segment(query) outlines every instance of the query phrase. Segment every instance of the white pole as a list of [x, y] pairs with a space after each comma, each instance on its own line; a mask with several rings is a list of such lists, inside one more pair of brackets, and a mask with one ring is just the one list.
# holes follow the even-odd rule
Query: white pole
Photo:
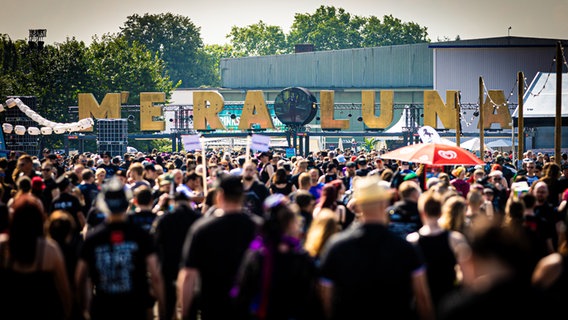
[[250, 159], [251, 149], [250, 151], [251, 138], [250, 136], [251, 135], [247, 136], [246, 145], [246, 161], [249, 161]]
[[206, 156], [206, 149], [204, 136], [200, 138], [202, 150], [202, 156], [203, 174], [202, 178], [203, 186], [203, 193], [205, 197], [207, 194], [207, 175]]
[[511, 152], [512, 162], [517, 170], [519, 169], [518, 166], [518, 161], [516, 161], [515, 156], [515, 132], [514, 123], [512, 122], [509, 124], [511, 125], [512, 133], [512, 141]]

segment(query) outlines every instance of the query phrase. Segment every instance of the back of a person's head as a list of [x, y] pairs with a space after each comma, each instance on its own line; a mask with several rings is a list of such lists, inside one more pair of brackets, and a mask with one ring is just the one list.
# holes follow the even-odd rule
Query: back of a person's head
[[520, 198], [522, 201], [526, 209], [531, 209], [535, 207], [537, 201], [536, 196], [530, 193], [523, 193], [521, 197]]
[[441, 196], [437, 193], [433, 191], [428, 191], [422, 194], [421, 194], [418, 200], [418, 207], [419, 211], [424, 213], [427, 217], [438, 217], [441, 215], [441, 211], [442, 205]]
[[59, 243], [64, 243], [70, 239], [75, 231], [76, 226], [73, 218], [68, 212], [61, 210], [56, 210], [49, 215], [47, 226], [47, 233], [49, 237], [50, 237]]
[[476, 189], [472, 190], [469, 191], [467, 197], [467, 202], [469, 206], [474, 207], [480, 206], [484, 201], [484, 199], [482, 193]]
[[525, 205], [522, 199], [518, 199], [514, 197], [510, 197], [508, 200], [505, 208], [505, 212], [507, 219], [508, 222], [511, 223], [517, 222], [518, 223], [522, 223], [524, 215], [525, 207]]
[[298, 179], [298, 182], [301, 189], [309, 188], [310, 184], [311, 186], [311, 181], [310, 174], [306, 172], [302, 172], [304, 173], [301, 173]]
[[330, 183], [326, 183], [323, 187], [322, 189], [320, 198], [318, 202], [317, 206], [324, 208], [329, 208], [333, 210], [337, 207], [337, 204], [338, 190], [334, 184]]
[[325, 208], [314, 218], [306, 234], [306, 239], [304, 243], [304, 247], [309, 254], [313, 257], [318, 257], [329, 238], [340, 230], [340, 225], [334, 212], [329, 209]]
[[25, 193], [30, 192], [32, 188], [32, 185], [31, 180], [28, 176], [22, 175], [17, 179], [16, 184], [18, 191]]
[[153, 203], [153, 196], [152, 189], [148, 186], [143, 185], [135, 189], [134, 193], [134, 197], [139, 205], [143, 205], [144, 206], [149, 205]]
[[136, 173], [139, 176], [143, 176], [144, 172], [144, 166], [139, 162], [135, 162], [129, 166], [129, 170], [132, 172]]
[[83, 169], [81, 173], [81, 177], [83, 181], [87, 181], [89, 180], [95, 176], [93, 171], [90, 169]]
[[223, 198], [226, 202], [237, 203], [241, 203], [244, 198], [244, 189], [242, 181], [240, 176], [234, 175], [227, 175], [219, 179], [218, 186], [220, 191], [222, 191]]
[[486, 261], [497, 260], [511, 272], [513, 276], [518, 279], [520, 277], [528, 281], [530, 280], [531, 267], [529, 251], [529, 244], [526, 238], [519, 236], [518, 231], [513, 228], [504, 228], [493, 223], [486, 216], [481, 216], [471, 227], [466, 235], [470, 245], [473, 257]]
[[37, 198], [30, 194], [25, 194], [15, 199], [11, 209], [13, 209], [11, 217], [9, 233], [9, 246], [11, 255], [14, 260], [25, 264], [29, 264], [33, 262], [35, 257], [37, 239], [44, 236], [44, 227], [45, 215], [41, 203]]
[[381, 180], [387, 181], [390, 182], [394, 174], [394, 173], [391, 169], [387, 168], [385, 168], [381, 174], [380, 176]]
[[184, 175], [183, 182], [185, 184], [189, 182], [190, 181], [195, 180], [201, 177], [201, 175], [194, 170], [190, 170], [192, 171], [189, 171]]
[[562, 170], [561, 172], [561, 168], [557, 163], [551, 162], [547, 162], [543, 167], [543, 176], [552, 179], [557, 179], [561, 176]]
[[263, 204], [264, 214], [264, 221], [262, 225], [262, 231], [266, 241], [271, 242], [274, 246], [280, 241], [282, 237], [293, 222], [297, 217], [295, 213], [290, 206], [289, 198], [282, 194], [276, 193], [266, 198]]
[[125, 187], [118, 177], [114, 176], [107, 180], [103, 185], [97, 197], [96, 205], [98, 209], [107, 214], [114, 215], [118, 215], [126, 212], [130, 203], [132, 196], [132, 191], [128, 188]]
[[466, 214], [467, 208], [465, 200], [460, 196], [456, 196], [449, 199], [449, 200], [453, 200], [442, 204], [441, 215], [438, 221], [441, 227], [446, 230], [456, 231], [463, 232], [466, 225]]
[[414, 193], [421, 193], [421, 191], [420, 187], [417, 182], [411, 181], [403, 181], [399, 186], [398, 191], [401, 199], [407, 199], [411, 197]]
[[272, 179], [273, 179], [272, 183], [278, 183], [276, 184], [285, 183], [289, 180], [288, 179], [287, 174], [285, 169], [283, 168], [277, 168], [275, 172]]
[[294, 198], [294, 202], [302, 209], [308, 207], [311, 203], [311, 202], [315, 200], [314, 196], [308, 191], [304, 190], [299, 190], [295, 193]]

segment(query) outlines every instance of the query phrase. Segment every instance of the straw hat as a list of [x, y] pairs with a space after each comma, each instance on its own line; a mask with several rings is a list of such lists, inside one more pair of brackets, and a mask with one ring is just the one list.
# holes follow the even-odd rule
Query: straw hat
[[370, 203], [375, 201], [388, 200], [391, 198], [391, 194], [388, 189], [385, 185], [380, 183], [380, 178], [376, 176], [367, 176], [356, 180], [354, 186], [354, 191], [353, 195], [355, 203], [359, 205], [360, 204]]
[[461, 166], [456, 167], [452, 172], [451, 172], [454, 177], [459, 177], [459, 176], [461, 173], [466, 171], [465, 167]]

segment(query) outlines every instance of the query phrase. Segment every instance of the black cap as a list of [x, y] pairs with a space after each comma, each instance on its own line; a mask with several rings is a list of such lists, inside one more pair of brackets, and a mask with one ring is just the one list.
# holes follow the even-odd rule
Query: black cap
[[356, 163], [355, 163], [351, 161], [350, 161], [346, 163], [346, 167], [356, 167]]
[[129, 205], [130, 196], [120, 181], [117, 177], [113, 176], [111, 179], [104, 183], [101, 191], [99, 194], [99, 201], [102, 200], [102, 210], [107, 211], [112, 214], [122, 213], [126, 211]]
[[154, 164], [150, 163], [148, 165], [147, 163], [144, 167], [145, 170], [149, 170], [156, 171]]

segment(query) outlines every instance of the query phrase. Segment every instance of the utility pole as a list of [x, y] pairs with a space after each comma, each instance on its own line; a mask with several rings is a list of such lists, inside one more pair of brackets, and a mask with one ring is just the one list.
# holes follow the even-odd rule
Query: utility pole
[[483, 106], [484, 100], [484, 84], [483, 79], [480, 75], [479, 80], [479, 121], [478, 123], [480, 132], [479, 134], [480, 142], [480, 146], [479, 150], [480, 154], [480, 159], [483, 160], [485, 155], [484, 152], [484, 120], [483, 122], [484, 116]]
[[[524, 153], [524, 99], [523, 101], [524, 93], [524, 72], [518, 72], [518, 131], [518, 151], [517, 158], [521, 161]], [[513, 150], [514, 148], [514, 138], [513, 140]], [[514, 133], [514, 125], [512, 129]]]
[[461, 126], [461, 108], [459, 98], [459, 92], [457, 92], [454, 97], [454, 103], [456, 111], [456, 146], [460, 146]]
[[561, 150], [562, 138], [561, 134], [562, 128], [562, 68], [564, 59], [563, 58], [561, 43], [559, 40], [556, 47], [556, 106], [555, 129], [555, 161], [559, 166], [561, 162]]

